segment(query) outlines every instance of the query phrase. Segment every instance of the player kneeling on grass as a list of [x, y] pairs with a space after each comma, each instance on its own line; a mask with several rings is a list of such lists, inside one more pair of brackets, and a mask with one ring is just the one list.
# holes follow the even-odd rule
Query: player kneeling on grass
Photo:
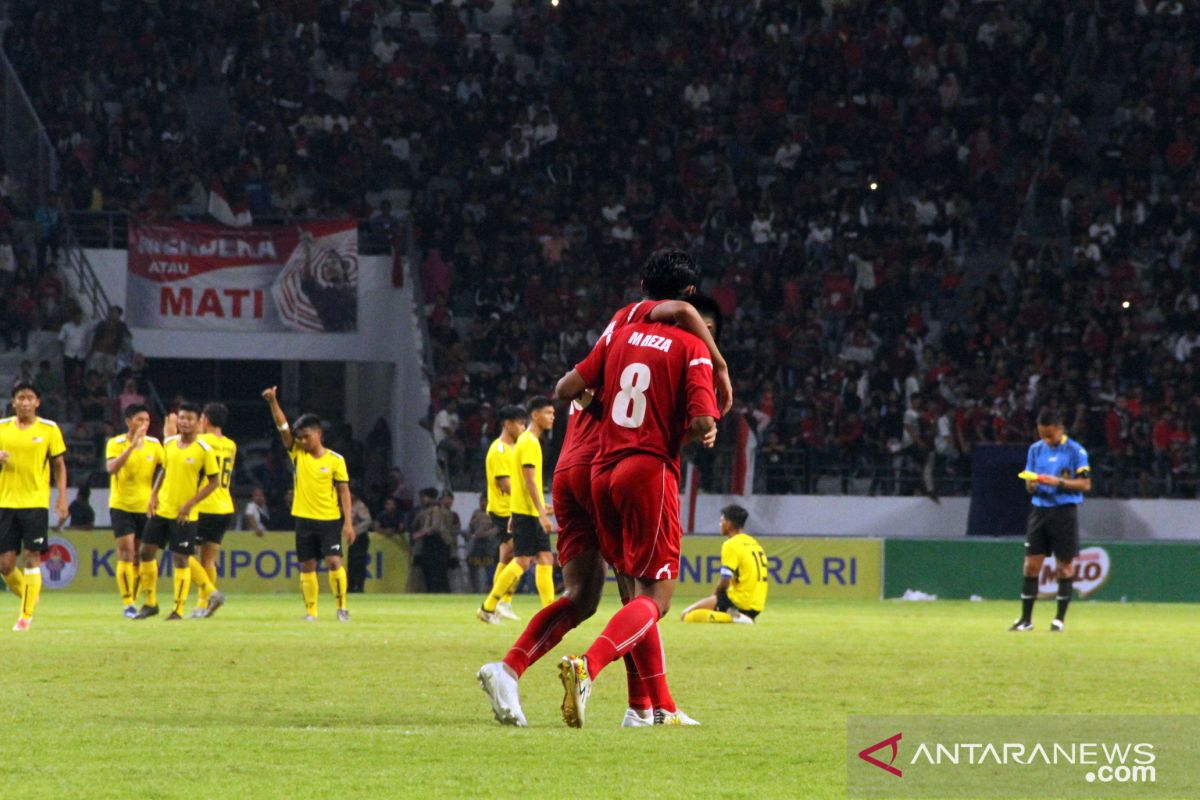
[[1019, 477], [1025, 477], [1027, 490], [1032, 496], [1025, 545], [1021, 617], [1012, 624], [1010, 631], [1032, 631], [1032, 612], [1037, 595], [1040, 572], [1047, 554], [1053, 553], [1056, 560], [1056, 576], [1058, 580], [1057, 611], [1050, 629], [1054, 633], [1064, 631], [1064, 619], [1073, 590], [1073, 561], [1079, 552], [1077, 508], [1092, 488], [1087, 450], [1065, 434], [1060, 413], [1046, 408], [1038, 415], [1037, 426], [1040, 439], [1029, 448], [1026, 468]]
[[293, 466], [295, 489], [291, 512], [295, 520], [295, 545], [301, 571], [300, 580], [306, 610], [305, 621], [316, 621], [319, 590], [319, 582], [316, 574], [317, 562], [323, 556], [328, 570], [330, 587], [335, 598], [338, 621], [346, 622], [350, 619], [347, 607], [348, 575], [341, 558], [343, 537], [349, 545], [355, 541], [347, 465], [341, 455], [324, 447], [321, 420], [315, 414], [302, 414], [291, 427], [278, 403], [276, 386], [262, 392]]
[[713, 595], [699, 601], [687, 608], [681, 615], [683, 622], [704, 623], [735, 623], [752, 624], [764, 607], [768, 589], [768, 564], [764, 551], [756, 540], [743, 531], [749, 513], [741, 506], [731, 505], [722, 510], [720, 522], [721, 535], [727, 537], [721, 548], [721, 577]]

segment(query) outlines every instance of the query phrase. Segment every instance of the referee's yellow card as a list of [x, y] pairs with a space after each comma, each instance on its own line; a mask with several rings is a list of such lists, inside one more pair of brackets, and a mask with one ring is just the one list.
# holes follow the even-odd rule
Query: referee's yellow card
[[1031, 471], [1026, 470], [1020, 472], [1017, 477], [1023, 480], [1037, 480], [1038, 474]]

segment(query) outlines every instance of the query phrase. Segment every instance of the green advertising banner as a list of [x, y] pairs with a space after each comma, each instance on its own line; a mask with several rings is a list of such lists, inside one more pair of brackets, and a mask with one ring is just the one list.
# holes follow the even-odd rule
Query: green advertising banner
[[[1012, 599], [1018, 594], [1024, 551], [1022, 539], [991, 540], [974, 538], [966, 540], [912, 539], [888, 539], [884, 545], [884, 597], [900, 597], [908, 588], [936, 595], [943, 599], [967, 599], [974, 595], [987, 599]], [[1075, 561], [1075, 587], [1081, 597], [1102, 600], [1200, 602], [1200, 543], [1160, 541], [1156, 542], [1086, 543]], [[1047, 598], [1056, 592], [1054, 557], [1047, 558], [1039, 577], [1039, 594]]]
[[[294, 534], [282, 532], [268, 532], [262, 538], [246, 532], [231, 532], [226, 535], [217, 565], [219, 583], [222, 589], [240, 593], [293, 593], [298, 591], [299, 566], [294, 547]], [[115, 570], [117, 561], [113, 537], [110, 530], [67, 530], [51, 532], [48, 555], [43, 564], [43, 580], [45, 589], [77, 592], [116, 592]], [[370, 539], [370, 557], [365, 591], [376, 593], [404, 591], [408, 573], [409, 557], [407, 548], [395, 540], [381, 535], [372, 535]], [[160, 576], [172, 576], [173, 570], [170, 554], [160, 554]], [[323, 563], [318, 566], [320, 572], [325, 572]]]

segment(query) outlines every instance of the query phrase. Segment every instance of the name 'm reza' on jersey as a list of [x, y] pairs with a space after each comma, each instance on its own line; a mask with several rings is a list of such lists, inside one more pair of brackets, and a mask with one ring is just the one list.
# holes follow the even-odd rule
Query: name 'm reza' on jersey
[[654, 348], [663, 352], [669, 352], [673, 340], [669, 338], [652, 334], [645, 334], [635, 331], [630, 334], [628, 343], [635, 346]]

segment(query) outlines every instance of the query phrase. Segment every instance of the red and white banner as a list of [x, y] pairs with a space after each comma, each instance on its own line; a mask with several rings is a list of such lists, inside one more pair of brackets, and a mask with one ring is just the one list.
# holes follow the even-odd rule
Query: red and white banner
[[232, 229], [224, 226], [179, 222], [159, 223], [131, 220], [129, 226], [126, 314], [130, 326], [143, 328], [267, 332], [353, 332], [357, 326], [358, 259], [356, 222], [352, 220], [314, 221], [284, 227]]

